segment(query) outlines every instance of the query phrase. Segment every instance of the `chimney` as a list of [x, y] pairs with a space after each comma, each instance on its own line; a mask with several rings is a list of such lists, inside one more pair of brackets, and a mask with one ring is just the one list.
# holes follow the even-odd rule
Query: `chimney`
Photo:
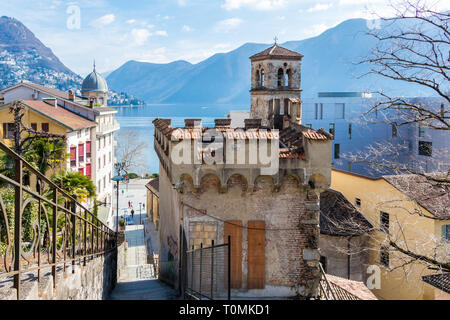
[[75, 95], [73, 91], [74, 90], [69, 90], [68, 93], [68, 97], [70, 101], [74, 101], [75, 99]]
[[44, 98], [43, 101], [48, 104], [56, 108], [57, 108], [58, 104], [57, 106], [57, 99], [55, 98]]
[[202, 120], [200, 119], [185, 119], [185, 128], [198, 128], [202, 127]]
[[257, 129], [261, 127], [261, 124], [262, 120], [260, 119], [245, 119], [244, 121], [245, 125], [245, 129]]
[[230, 128], [231, 124], [231, 119], [216, 119], [214, 120], [215, 124], [215, 127], [218, 128]]

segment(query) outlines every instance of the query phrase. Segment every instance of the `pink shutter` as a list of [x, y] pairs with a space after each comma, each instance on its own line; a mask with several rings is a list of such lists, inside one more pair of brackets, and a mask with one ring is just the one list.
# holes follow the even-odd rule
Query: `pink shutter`
[[70, 149], [71, 157], [71, 161], [77, 160], [76, 159], [76, 147], [71, 147]]
[[87, 164], [86, 167], [86, 177], [87, 175], [90, 179], [91, 177], [91, 164]]

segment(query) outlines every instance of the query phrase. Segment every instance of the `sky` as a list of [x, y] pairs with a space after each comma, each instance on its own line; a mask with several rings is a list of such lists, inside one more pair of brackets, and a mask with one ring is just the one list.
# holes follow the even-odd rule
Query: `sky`
[[[47, 46], [51, 48], [56, 55], [64, 64], [75, 72], [83, 76], [91, 72], [94, 58], [99, 72], [113, 71], [129, 60], [165, 63], [177, 60], [185, 60], [196, 64], [218, 52], [228, 52], [248, 42], [272, 44], [276, 36], [279, 43], [295, 40], [300, 40], [315, 36], [347, 19], [356, 18], [374, 19], [378, 16], [391, 16], [393, 11], [390, 3], [397, 0], [203, 0], [80, 0], [74, 1], [52, 0], [12, 0], [3, 2], [0, 8], [0, 15], [14, 17], [23, 23]], [[445, 10], [450, 9], [447, 1], [437, 0], [423, 0]]]

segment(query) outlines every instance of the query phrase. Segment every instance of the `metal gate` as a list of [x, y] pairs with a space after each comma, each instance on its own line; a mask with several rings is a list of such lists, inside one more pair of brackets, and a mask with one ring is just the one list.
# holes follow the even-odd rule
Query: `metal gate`
[[230, 274], [231, 276], [231, 259], [230, 242], [231, 238], [229, 235], [228, 243], [217, 245], [212, 241], [211, 247], [203, 247], [202, 243], [199, 249], [192, 249], [186, 252], [184, 279], [184, 295], [186, 299], [205, 300], [220, 300], [231, 299]]

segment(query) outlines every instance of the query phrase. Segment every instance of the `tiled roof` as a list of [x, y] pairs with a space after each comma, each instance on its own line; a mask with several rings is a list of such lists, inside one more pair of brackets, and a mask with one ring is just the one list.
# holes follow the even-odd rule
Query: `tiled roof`
[[440, 274], [436, 274], [425, 276], [422, 277], [422, 280], [427, 283], [449, 294], [450, 294], [450, 273], [442, 273]]
[[250, 57], [250, 59], [254, 59], [266, 57], [279, 57], [296, 58], [300, 59], [304, 56], [302, 54], [295, 52], [279, 46], [279, 45], [275, 44], [275, 45], [261, 52]]
[[16, 85], [9, 88], [4, 89], [3, 91], [5, 92], [10, 90], [11, 89], [17, 87], [15, 86], [23, 85], [31, 87], [37, 90], [38, 90], [49, 93], [51, 95], [64, 99], [68, 100], [69, 99], [68, 92], [64, 92], [53, 88], [49, 88], [29, 81], [22, 81]]
[[159, 196], [159, 177], [154, 179], [152, 179], [148, 184], [147, 182], [146, 187], [154, 193]]
[[362, 300], [378, 300], [375, 295], [371, 292], [363, 282], [345, 279], [343, 278], [327, 274], [326, 276], [329, 282], [345, 290], [354, 295]]
[[[384, 179], [397, 189], [424, 208], [436, 217], [443, 219], [450, 219], [450, 197], [448, 191], [448, 183], [444, 182], [437, 182], [420, 175], [408, 174], [406, 175], [397, 175], [383, 176]], [[440, 178], [439, 174], [429, 177]]]
[[72, 130], [77, 130], [96, 126], [96, 123], [88, 120], [60, 106], [55, 107], [42, 101], [22, 101], [26, 106], [50, 119], [51, 119]]
[[357, 236], [372, 231], [373, 227], [369, 221], [348, 201], [342, 193], [331, 189], [329, 189], [320, 194], [320, 230], [321, 234], [333, 236]]
[[[332, 140], [334, 137], [323, 129], [316, 130], [297, 124], [293, 124], [289, 127], [280, 131], [273, 131], [264, 127], [246, 129], [246, 130], [231, 128], [221, 125], [221, 123], [216, 121], [221, 126], [214, 128], [224, 133], [228, 139], [240, 139], [244, 140], [261, 139], [279, 139], [285, 147], [280, 147], [280, 158], [285, 159], [298, 159], [307, 160], [304, 153], [303, 142], [304, 138], [310, 140], [323, 141]], [[171, 139], [199, 139], [201, 134], [209, 128], [205, 127], [192, 128], [194, 127], [182, 128], [171, 128], [171, 119], [162, 119], [158, 118], [153, 121], [155, 128], [159, 130], [166, 138]]]

